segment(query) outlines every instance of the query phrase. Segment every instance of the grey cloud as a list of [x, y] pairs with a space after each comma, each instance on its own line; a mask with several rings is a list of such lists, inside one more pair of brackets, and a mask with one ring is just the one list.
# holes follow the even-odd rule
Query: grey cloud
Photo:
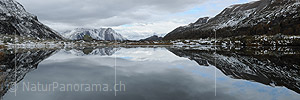
[[80, 25], [84, 26], [88, 24], [93, 24], [97, 25], [99, 24], [105, 26], [116, 26], [125, 24], [129, 24], [138, 21], [143, 21], [152, 17], [153, 15], [158, 14], [165, 13], [165, 14], [178, 12], [183, 11], [194, 6], [194, 5], [203, 3], [206, 0], [46, 0], [16, 0], [23, 4], [28, 11], [38, 16], [40, 20], [56, 23], [63, 23], [75, 25]]

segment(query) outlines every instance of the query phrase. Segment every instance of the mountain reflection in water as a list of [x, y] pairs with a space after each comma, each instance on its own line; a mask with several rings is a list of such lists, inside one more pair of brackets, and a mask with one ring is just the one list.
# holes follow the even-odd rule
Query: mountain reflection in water
[[[1, 96], [8, 98], [16, 98], [23, 99], [23, 96], [31, 95], [34, 96], [38, 94], [34, 93], [27, 93], [19, 92], [20, 96], [15, 97], [7, 91], [14, 86], [13, 82], [32, 81], [43, 79], [50, 81], [56, 80], [60, 78], [65, 81], [80, 81], [83, 79], [95, 82], [95, 78], [102, 81], [113, 82], [113, 79], [108, 79], [108, 77], [113, 77], [113, 62], [116, 56], [118, 67], [118, 79], [127, 81], [127, 91], [114, 98], [114, 95], [108, 96], [98, 95], [94, 93], [75, 95], [77, 93], [61, 93], [65, 95], [75, 96], [68, 98], [69, 100], [89, 98], [96, 99], [102, 98], [109, 99], [165, 99], [181, 100], [184, 99], [192, 100], [207, 99], [217, 99], [219, 98], [236, 100], [247, 99], [242, 96], [235, 96], [238, 94], [229, 91], [239, 91], [243, 88], [247, 91], [250, 91], [249, 87], [242, 87], [239, 88], [231, 87], [226, 90], [223, 84], [229, 85], [246, 80], [253, 83], [248, 84], [254, 84], [261, 83], [265, 85], [258, 85], [265, 88], [258, 91], [263, 92], [267, 90], [276, 91], [271, 88], [284, 87], [297, 93], [295, 95], [293, 92], [289, 99], [294, 99], [299, 97], [300, 89], [300, 49], [295, 47], [241, 47], [237, 48], [217, 47], [216, 51], [213, 47], [208, 46], [196, 47], [186, 47], [166, 46], [162, 47], [150, 46], [127, 46], [125, 47], [74, 48], [56, 49], [17, 49], [16, 56], [13, 49], [6, 50], [1, 50], [0, 54], [1, 68], [1, 92]], [[215, 68], [214, 66], [223, 73], [217, 74], [218, 81], [222, 81], [217, 84], [219, 87], [217, 92], [218, 96], [214, 98], [213, 74], [211, 68]], [[194, 66], [194, 60], [202, 69], [191, 68], [187, 66]], [[57, 74], [50, 76], [45, 73], [52, 72]], [[57, 98], [62, 99], [67, 99], [60, 94]], [[248, 97], [251, 99], [259, 97], [254, 95]], [[179, 69], [170, 69], [170, 65]], [[202, 76], [192, 75], [196, 72]], [[281, 97], [271, 97], [271, 99], [277, 99]], [[32, 74], [33, 74], [24, 78], [26, 74]], [[192, 73], [184, 71], [189, 69]], [[227, 82], [221, 83], [225, 78]], [[280, 95], [277, 93], [272, 93], [272, 95]], [[17, 72], [15, 79], [15, 67]], [[42, 97], [45, 98], [54, 99], [50, 97]], [[43, 65], [38, 65], [43, 61]], [[88, 98], [88, 94], [93, 96]]]
[[216, 61], [216, 67], [226, 75], [232, 78], [248, 80], [257, 82], [272, 86], [283, 86], [288, 88], [296, 92], [300, 93], [300, 48], [292, 47], [250, 47], [240, 48], [236, 50], [236, 48], [227, 49], [227, 48], [218, 47], [216, 51], [212, 49], [206, 49], [202, 50], [203, 48], [199, 50], [199, 48], [180, 48], [182, 49], [174, 48], [169, 48], [168, 50], [181, 57], [186, 57], [197, 62], [200, 65], [206, 66], [210, 65], [214, 65]]
[[24, 78], [26, 74], [33, 70], [37, 69], [39, 63], [45, 59], [56, 53], [58, 51], [55, 49], [20, 49], [16, 50], [16, 51], [12, 49], [7, 49], [9, 50], [1, 50], [0, 53], [0, 66], [1, 70], [0, 75], [0, 83], [1, 85], [0, 96], [6, 95], [5, 94], [14, 84], [14, 82], [19, 82]]

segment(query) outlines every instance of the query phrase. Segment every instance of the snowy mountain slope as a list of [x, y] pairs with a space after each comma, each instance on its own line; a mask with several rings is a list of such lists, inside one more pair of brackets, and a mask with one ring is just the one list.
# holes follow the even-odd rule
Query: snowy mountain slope
[[244, 35], [251, 35], [272, 34], [276, 34], [280, 33], [287, 34], [300, 34], [300, 30], [298, 30], [300, 23], [300, 0], [260, 0], [258, 1], [254, 1], [249, 3], [233, 5], [224, 9], [223, 11], [214, 17], [209, 19], [207, 22], [200, 25], [193, 25], [183, 26], [176, 29], [166, 35], [164, 39], [178, 39], [183, 38], [181, 39], [200, 38], [205, 38], [215, 36], [211, 34], [216, 30], [218, 36], [225, 37]]
[[63, 39], [63, 37], [59, 34], [53, 30], [39, 22], [36, 16], [27, 12], [26, 11], [21, 4], [17, 2], [14, 0], [0, 0], [0, 34], [11, 35], [16, 34], [24, 37], [28, 37], [40, 39]]
[[83, 39], [84, 36], [87, 35], [91, 36], [93, 39], [100, 40], [115, 41], [113, 40], [121, 41], [128, 40], [125, 38], [120, 34], [116, 33], [113, 29], [109, 28], [92, 29], [86, 28], [75, 28], [77, 29], [67, 31], [61, 34], [64, 36], [64, 37], [72, 40], [78, 40]]
[[188, 30], [192, 30], [203, 25], [204, 24], [206, 24], [209, 19], [209, 17], [202, 17], [204, 18], [200, 18], [194, 23], [192, 23], [186, 26], [181, 26], [175, 29], [164, 37], [164, 38], [168, 39], [168, 37], [172, 36], [174, 34], [175, 35], [182, 34], [186, 31]]

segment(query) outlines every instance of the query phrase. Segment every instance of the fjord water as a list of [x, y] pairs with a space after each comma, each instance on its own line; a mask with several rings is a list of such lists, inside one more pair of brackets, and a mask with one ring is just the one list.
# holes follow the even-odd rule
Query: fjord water
[[[82, 99], [97, 100], [101, 99], [110, 100], [208, 100], [298, 100], [300, 97], [300, 67], [300, 49], [293, 47], [221, 47], [214, 48], [209, 46], [205, 47], [176, 47], [172, 46], [160, 47], [147, 46], [143, 47], [112, 47], [61, 49], [18, 49], [14, 55], [14, 50], [2, 50], [1, 68], [1, 94], [4, 100], [84, 100]], [[33, 89], [31, 84], [28, 91], [26, 83], [44, 85], [53, 83], [54, 82], [61, 84], [107, 84], [109, 89], [100, 91], [86, 91], [82, 90], [76, 91], [61, 91], [58, 89], [41, 91]], [[114, 91], [113, 86], [114, 82], [123, 84], [122, 91]], [[16, 90], [15, 88], [14, 81], [18, 82]]]

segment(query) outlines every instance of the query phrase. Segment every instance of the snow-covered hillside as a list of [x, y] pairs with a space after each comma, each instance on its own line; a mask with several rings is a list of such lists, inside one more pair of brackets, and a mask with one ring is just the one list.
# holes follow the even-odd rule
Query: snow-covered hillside
[[77, 28], [73, 30], [69, 30], [67, 31], [62, 33], [62, 35], [66, 38], [73, 40], [77, 40], [84, 39], [82, 38], [86, 35], [88, 35], [94, 39], [99, 40], [115, 41], [113, 40], [121, 41], [128, 40], [122, 36], [123, 35], [117, 33], [111, 28], [101, 28], [97, 29], [81, 28]]
[[177, 28], [165, 36], [164, 39], [182, 39], [201, 38], [214, 37], [213, 32], [215, 29], [219, 37], [228, 37], [244, 35], [265, 35], [263, 34], [272, 35], [281, 33], [287, 35], [300, 35], [300, 21], [299, 23], [300, 17], [300, 0], [260, 0], [244, 4], [239, 4], [230, 6], [226, 8], [220, 13], [214, 17], [207, 20], [207, 17], [203, 18], [199, 18], [202, 20], [205, 19], [204, 21], [196, 22], [186, 26], [182, 26]]
[[39, 22], [36, 16], [27, 12], [21, 4], [14, 0], [0, 0], [0, 34], [8, 35], [12, 35], [16, 34], [25, 37], [27, 37], [39, 39], [58, 39], [60, 40], [64, 38], [59, 34], [53, 30]]

